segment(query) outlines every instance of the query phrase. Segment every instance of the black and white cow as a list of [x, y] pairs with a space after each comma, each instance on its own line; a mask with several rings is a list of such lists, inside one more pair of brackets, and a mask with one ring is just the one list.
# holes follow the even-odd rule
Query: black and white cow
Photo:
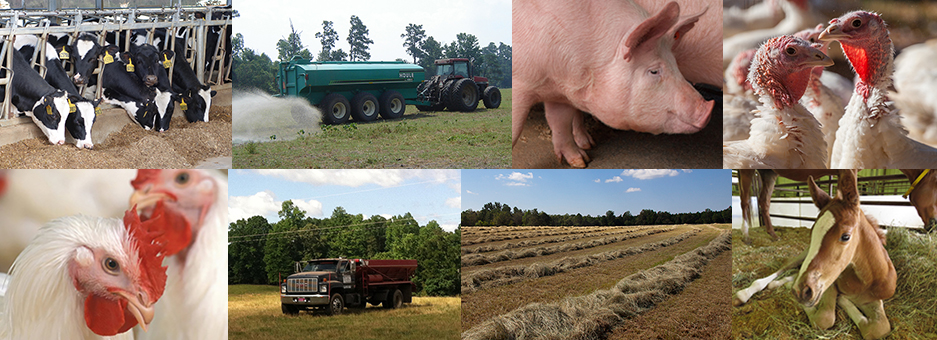
[[97, 84], [97, 77], [92, 74], [98, 65], [98, 59], [103, 53], [103, 49], [98, 43], [98, 35], [86, 32], [80, 34], [71, 46], [71, 51], [70, 55], [72, 63], [74, 63], [74, 68], [73, 83], [78, 86], [85, 85], [91, 86]]
[[[21, 53], [15, 49], [11, 49], [8, 53], [13, 53], [11, 68], [13, 72], [11, 83], [11, 101], [17, 112], [22, 112], [31, 117], [52, 144], [65, 144], [65, 122], [70, 110], [68, 95], [65, 91], [57, 89], [48, 84], [29, 64]], [[6, 70], [2, 69], [0, 73], [0, 77], [5, 76]]]
[[[96, 108], [100, 100], [91, 101], [82, 97], [66, 72], [53, 45], [47, 42], [45, 55], [38, 55], [46, 58], [46, 73], [44, 80], [55, 88], [66, 91], [69, 95], [69, 104], [74, 106], [74, 111], [70, 112], [66, 120], [66, 129], [73, 138], [77, 147], [92, 149], [91, 131], [96, 118]], [[16, 38], [14, 46], [25, 57], [32, 56], [39, 41], [38, 37], [31, 35], [21, 35]]]
[[[186, 62], [175, 62], [171, 56], [162, 51], [162, 62], [165, 68], [172, 65], [172, 90], [179, 95], [180, 108], [189, 122], [208, 122], [211, 99], [216, 93], [210, 86], [201, 83], [190, 65]], [[166, 34], [165, 29], [155, 29], [152, 44], [158, 48], [163, 46]], [[135, 31], [132, 40], [133, 44], [139, 46], [147, 43], [146, 30]], [[183, 55], [185, 49], [185, 42], [182, 38], [176, 37], [175, 56]]]
[[164, 67], [163, 60], [173, 60], [173, 52], [168, 50], [160, 52], [155, 46], [143, 44], [144, 45], [131, 45], [130, 49], [132, 57], [135, 60], [133, 68], [136, 75], [148, 86], [156, 90], [156, 95], [155, 99], [159, 114], [159, 118], [153, 128], [157, 131], [167, 131], [169, 127], [178, 95], [172, 91], [167, 71]]
[[148, 86], [133, 72], [127, 70], [127, 62], [132, 60], [132, 55], [127, 52], [120, 53], [116, 45], [108, 45], [103, 48], [104, 67], [102, 80], [103, 92], [103, 99], [108, 103], [123, 107], [133, 121], [148, 130], [153, 129], [159, 112], [155, 99], [157, 94], [155, 89]]

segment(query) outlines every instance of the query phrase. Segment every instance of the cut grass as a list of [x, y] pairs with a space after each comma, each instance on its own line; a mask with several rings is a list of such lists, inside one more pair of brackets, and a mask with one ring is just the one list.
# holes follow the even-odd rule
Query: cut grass
[[437, 112], [420, 112], [412, 105], [407, 106], [405, 114], [401, 119], [331, 126], [323, 125], [322, 132], [314, 135], [304, 134], [293, 140], [272, 140], [249, 148], [246, 144], [233, 147], [233, 168], [507, 168], [511, 167], [511, 89], [502, 89], [502, 105], [497, 109], [481, 109], [468, 113], [443, 111]]
[[535, 246], [543, 244], [556, 243], [561, 243], [583, 239], [591, 240], [609, 236], [633, 233], [642, 230], [650, 229], [655, 227], [647, 226], [649, 227], [639, 227], [624, 229], [614, 229], [614, 231], [592, 232], [584, 232], [580, 234], [560, 236], [558, 237], [547, 237], [531, 239], [515, 242], [503, 242], [484, 244], [480, 246], [472, 247], [462, 247], [461, 250], [463, 257], [468, 254], [474, 254], [487, 253], [502, 250]]
[[265, 339], [275, 340], [288, 339], [371, 339], [375, 340], [398, 339], [459, 339], [460, 297], [413, 297], [413, 304], [405, 304], [403, 308], [389, 311], [379, 307], [369, 307], [363, 310], [346, 309], [343, 315], [335, 316], [328, 316], [303, 312], [296, 316], [288, 316], [281, 313], [278, 287], [272, 286], [242, 285], [230, 285], [228, 299], [229, 339]]

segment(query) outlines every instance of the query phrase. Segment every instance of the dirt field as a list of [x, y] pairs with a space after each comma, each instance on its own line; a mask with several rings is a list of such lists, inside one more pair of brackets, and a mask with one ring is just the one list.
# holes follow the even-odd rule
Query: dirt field
[[93, 150], [80, 149], [71, 144], [61, 145], [51, 145], [45, 137], [28, 139], [0, 147], [0, 168], [191, 168], [212, 157], [231, 157], [231, 106], [212, 105], [208, 123], [188, 123], [181, 111], [177, 108], [168, 131], [162, 132], [147, 131], [133, 123], [125, 125], [119, 132], [111, 133], [103, 143], [96, 143]]
[[[728, 225], [710, 226], [704, 225], [696, 226], [680, 225], [672, 231], [631, 239], [606, 246], [541, 257], [526, 258], [519, 261], [506, 261], [492, 264], [503, 267], [513, 266], [534, 268], [563, 262], [575, 257], [596, 258], [601, 253], [608, 253], [612, 248], [623, 249], [636, 249], [644, 245], [680, 236], [675, 243], [615, 258], [595, 262], [591, 264], [546, 276], [519, 278], [513, 283], [487, 288], [482, 286], [467, 294], [465, 280], [472, 278], [463, 270], [462, 323], [463, 338], [476, 338], [480, 329], [491, 329], [490, 322], [495, 319], [503, 325], [512, 322], [523, 324], [522, 328], [535, 327], [543, 320], [555, 316], [553, 311], [546, 314], [539, 314], [538, 310], [556, 305], [564, 311], [581, 307], [570, 301], [574, 299], [583, 299], [607, 290], [614, 291], [630, 275], [645, 271], [706, 246], [718, 236], [728, 230]], [[703, 280], [698, 284], [689, 286], [685, 293], [673, 296], [691, 300], [698, 300], [700, 304], [711, 304], [718, 299], [700, 298], [722, 290], [723, 308], [716, 307], [696, 309], [679, 304], [681, 317], [689, 310], [707, 320], [713, 320], [712, 328], [708, 322], [697, 328], [693, 332], [678, 328], [655, 328], [661, 338], [673, 338], [695, 334], [707, 338], [728, 338], [728, 327], [714, 328], [720, 318], [728, 323], [728, 264], [728, 255], [723, 254], [715, 258], [715, 265], [703, 267]], [[619, 333], [625, 334], [623, 338], [643, 338], [643, 333], [627, 333], [627, 327], [634, 327], [634, 324], [611, 322], [607, 331], [592, 335], [600, 337], [613, 336]], [[592, 314], [584, 311], [585, 315], [568, 315], [574, 319], [591, 318]], [[675, 316], [668, 310], [659, 316], [650, 313], [648, 318]], [[555, 335], [553, 328], [547, 331], [536, 329], [524, 334], [543, 331]], [[700, 314], [700, 310], [714, 315]], [[640, 318], [634, 322], [647, 322]], [[498, 332], [497, 336], [510, 336]], [[512, 336], [521, 336], [515, 332]], [[674, 226], [657, 226], [661, 228]], [[564, 319], [561, 312], [559, 318]]]
[[[894, 296], [884, 302], [885, 310], [893, 329], [886, 339], [937, 339], [937, 320], [932, 316], [937, 314], [937, 260], [937, 238], [932, 235], [922, 235], [903, 228], [889, 228], [886, 248], [898, 274], [898, 285]], [[856, 339], [861, 338], [858, 329], [841, 308], [837, 308], [836, 323], [828, 330], [818, 330], [811, 326], [800, 304], [796, 302], [788, 286], [784, 286], [774, 290], [768, 290], [755, 294], [747, 304], [732, 309], [732, 337], [738, 339]], [[774, 228], [781, 240], [773, 243], [763, 228], [750, 229], [753, 243], [750, 247], [741, 241], [741, 231], [733, 230], [733, 250], [732, 287], [733, 293], [750, 285], [753, 280], [769, 275], [783, 266], [788, 259], [795, 256], [810, 244], [810, 228]], [[792, 275], [797, 273], [793, 270], [786, 275]]]

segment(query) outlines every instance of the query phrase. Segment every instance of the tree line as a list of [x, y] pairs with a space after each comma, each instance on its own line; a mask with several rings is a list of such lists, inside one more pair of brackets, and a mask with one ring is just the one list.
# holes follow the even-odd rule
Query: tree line
[[[252, 49], [245, 46], [244, 37], [239, 33], [232, 38], [233, 80], [234, 87], [240, 89], [254, 88], [273, 94], [278, 92], [275, 80], [279, 62], [287, 61], [295, 57], [320, 61], [368, 61], [371, 57], [369, 50], [374, 41], [368, 38], [369, 30], [359, 17], [352, 15], [350, 19], [351, 25], [346, 40], [351, 48], [347, 51], [335, 47], [341, 36], [334, 28], [334, 22], [326, 20], [322, 22], [322, 31], [314, 34], [319, 40], [321, 47], [318, 53], [311, 52], [302, 42], [302, 31], [296, 31], [290, 21], [290, 33], [276, 43], [278, 53], [276, 62], [264, 53], [258, 54]], [[511, 88], [512, 47], [502, 42], [497, 45], [492, 41], [482, 49], [476, 36], [466, 33], [457, 33], [456, 40], [449, 43], [442, 43], [431, 36], [427, 36], [421, 25], [411, 24], [406, 27], [401, 35], [405, 52], [412, 57], [412, 61], [425, 69], [425, 78], [429, 78], [436, 73], [435, 60], [445, 58], [463, 57], [471, 60], [475, 68], [475, 74], [488, 78], [491, 85], [503, 88]], [[406, 61], [398, 57], [396, 61]]]
[[415, 292], [427, 295], [456, 295], [460, 293], [460, 245], [461, 233], [458, 228], [453, 232], [444, 231], [434, 220], [421, 227], [409, 213], [388, 219], [377, 214], [366, 219], [362, 214], [351, 214], [341, 207], [335, 208], [330, 217], [321, 219], [308, 217], [290, 201], [284, 201], [278, 214], [280, 221], [271, 224], [263, 216], [254, 216], [231, 223], [229, 228], [228, 271], [229, 284], [276, 284], [278, 279], [294, 273], [294, 265], [296, 261], [324, 258], [399, 259], [416, 259], [419, 265], [412, 280], [416, 286]]
[[461, 225], [466, 226], [616, 226], [649, 225], [692, 224], [723, 223], [731, 223], [731, 207], [718, 211], [707, 209], [701, 212], [687, 213], [672, 213], [665, 211], [656, 211], [649, 209], [643, 209], [635, 216], [629, 211], [617, 216], [614, 211], [609, 210], [603, 215], [596, 216], [577, 214], [573, 215], [567, 214], [549, 214], [536, 209], [524, 210], [497, 202], [485, 204], [481, 210], [477, 211], [470, 209], [463, 211], [461, 217]]

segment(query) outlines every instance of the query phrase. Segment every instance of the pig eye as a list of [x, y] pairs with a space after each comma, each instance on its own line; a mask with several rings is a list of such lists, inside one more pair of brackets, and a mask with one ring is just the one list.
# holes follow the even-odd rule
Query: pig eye
[[857, 19], [856, 18], [853, 22], [852, 20], [852, 26], [857, 28], [861, 26], [861, 20]]
[[649, 73], [653, 75], [655, 75], [659, 74], [659, 70], [655, 69], [654, 70], [650, 70]]
[[793, 56], [796, 52], [796, 50], [792, 47], [787, 47], [785, 51], [788, 55], [792, 55]]

